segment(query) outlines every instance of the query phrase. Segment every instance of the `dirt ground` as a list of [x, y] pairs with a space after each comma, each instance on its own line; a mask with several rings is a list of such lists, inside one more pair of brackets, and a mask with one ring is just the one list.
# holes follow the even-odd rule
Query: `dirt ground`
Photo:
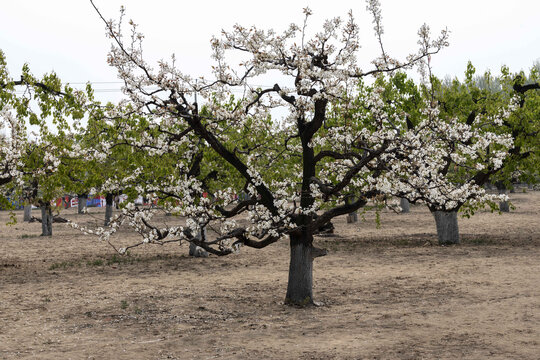
[[[348, 225], [344, 217], [336, 219], [336, 236], [316, 238], [318, 245], [328, 249], [330, 254], [316, 260], [314, 266], [314, 295], [323, 305], [318, 307], [298, 308], [284, 305], [288, 266], [288, 244], [284, 240], [262, 250], [241, 248], [240, 253], [226, 257], [194, 258], [187, 257], [187, 245], [147, 246], [134, 249], [129, 257], [117, 257], [107, 244], [79, 233], [64, 224], [53, 224], [53, 238], [41, 238], [39, 223], [22, 223], [22, 212], [16, 212], [20, 223], [7, 227], [7, 212], [0, 212], [0, 359], [396, 359], [540, 359], [540, 192], [510, 194], [516, 210], [503, 215], [481, 212], [470, 219], [460, 219], [461, 246], [437, 247], [434, 220], [425, 207], [413, 206], [409, 214], [382, 213], [382, 226], [377, 230], [373, 213], [366, 213], [364, 221]], [[80, 222], [88, 221], [86, 217], [68, 212], [65, 216]], [[119, 241], [132, 241], [137, 238], [126, 232]]]

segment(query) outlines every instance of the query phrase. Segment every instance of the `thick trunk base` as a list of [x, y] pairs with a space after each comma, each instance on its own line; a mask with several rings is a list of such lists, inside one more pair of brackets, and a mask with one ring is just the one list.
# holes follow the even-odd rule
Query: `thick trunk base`
[[400, 198], [400, 206], [402, 210], [400, 211], [403, 213], [409, 213], [410, 211], [410, 204], [408, 200], [404, 198]]
[[[203, 248], [198, 246], [193, 243], [190, 243], [189, 248], [189, 256], [198, 257], [203, 257], [205, 258], [209, 256], [208, 252], [204, 249]], [[204, 227], [196, 236], [197, 240], [202, 240], [203, 238], [203, 232], [204, 234], [204, 238], [206, 238], [206, 230]]]
[[87, 205], [87, 196], [82, 196], [82, 195], [78, 197], [78, 214], [82, 214], [85, 212]]
[[104, 225], [107, 226], [109, 225], [112, 217], [113, 210], [113, 206], [114, 198], [112, 194], [106, 194], [106, 203], [105, 218]]
[[42, 232], [41, 236], [52, 236], [52, 225], [53, 219], [52, 210], [50, 204], [42, 204], [40, 208], [41, 208], [42, 222], [41, 220], [42, 226]]
[[24, 213], [23, 220], [24, 222], [28, 222], [31, 221], [32, 217], [31, 213], [32, 209], [32, 205], [30, 204], [24, 206]]
[[[358, 221], [358, 215], [356, 211], [355, 211], [348, 214], [346, 219], [347, 221], [347, 223], [354, 223]], [[354, 202], [355, 200], [356, 199], [352, 196], [350, 196], [346, 198], [345, 202], [346, 204], [350, 204]]]
[[313, 247], [310, 241], [302, 242], [291, 239], [290, 252], [290, 262], [288, 284], [285, 303], [295, 305], [305, 306], [313, 303], [312, 282], [313, 284], [312, 272], [313, 266]]
[[347, 223], [354, 223], [358, 221], [358, 216], [357, 212], [353, 212], [348, 214], [346, 219], [347, 221]]
[[[510, 210], [509, 203], [506, 201], [503, 201], [499, 202], [499, 211], [504, 212], [509, 212]], [[498, 189], [499, 194], [506, 194], [507, 192], [506, 188], [501, 185], [500, 185]]]
[[108, 204], [106, 205], [105, 216], [104, 225], [107, 226], [109, 225], [112, 217], [113, 210], [113, 206]]
[[457, 211], [432, 211], [435, 219], [439, 244], [444, 245], [459, 244], [459, 233], [457, 215]]

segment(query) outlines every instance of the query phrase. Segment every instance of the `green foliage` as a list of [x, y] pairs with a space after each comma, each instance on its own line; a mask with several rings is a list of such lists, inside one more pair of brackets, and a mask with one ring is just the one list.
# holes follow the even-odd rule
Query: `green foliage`
[[21, 234], [21, 239], [35, 238], [40, 236], [36, 234], [35, 234], [23, 234], [22, 236]]
[[[12, 109], [18, 122], [17, 127], [22, 134], [28, 134], [28, 130], [34, 130], [34, 135], [23, 136], [20, 148], [22, 165], [17, 163], [17, 181], [10, 185], [13, 192], [27, 198], [34, 197], [30, 200], [34, 202], [39, 200], [47, 202], [62, 194], [67, 183], [63, 177], [63, 173], [58, 171], [58, 163], [65, 158], [67, 146], [72, 140], [72, 125], [78, 122], [85, 116], [87, 101], [92, 101], [92, 93], [88, 87], [86, 94], [67, 86], [62, 86], [62, 82], [54, 73], [46, 74], [39, 79], [32, 75], [28, 64], [23, 65], [19, 80], [13, 80], [9, 74], [4, 53], [0, 49], [0, 109]], [[21, 88], [25, 91], [21, 94], [17, 91]]]
[[54, 263], [50, 265], [49, 270], [65, 269], [71, 267], [73, 267], [77, 265], [77, 263], [69, 261], [61, 261], [63, 262]]
[[0, 195], [0, 210], [9, 210], [9, 221], [5, 224], [8, 225], [15, 225], [17, 221], [16, 220], [16, 215], [13, 210], [13, 206], [11, 202], [8, 199], [8, 198], [1, 194]]
[[504, 165], [503, 169], [493, 178], [493, 182], [503, 182], [508, 189], [513, 182], [537, 183], [540, 179], [540, 90], [538, 86], [524, 91], [519, 91], [524, 87], [539, 83], [537, 67], [533, 67], [527, 77], [524, 72], [516, 73], [510, 73], [507, 68], [503, 67], [500, 79], [502, 86], [502, 102], [511, 104], [515, 107], [500, 130], [510, 134], [514, 137], [514, 147]]

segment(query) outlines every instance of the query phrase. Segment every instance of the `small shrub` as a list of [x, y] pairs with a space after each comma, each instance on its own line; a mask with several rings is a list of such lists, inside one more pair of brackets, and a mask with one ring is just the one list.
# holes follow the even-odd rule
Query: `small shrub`
[[103, 260], [101, 259], [95, 259], [97, 260], [89, 261], [88, 260], [87, 265], [90, 266], [102, 266], [103, 264]]
[[75, 266], [76, 264], [72, 262], [66, 261], [62, 261], [64, 262], [54, 263], [50, 265], [49, 270], [64, 269]]
[[39, 235], [33, 234], [23, 234], [22, 236], [21, 234], [21, 239], [34, 238], [39, 237]]

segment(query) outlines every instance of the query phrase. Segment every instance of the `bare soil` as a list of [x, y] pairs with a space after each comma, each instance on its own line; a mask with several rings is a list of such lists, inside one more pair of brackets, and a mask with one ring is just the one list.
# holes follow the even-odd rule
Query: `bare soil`
[[[382, 213], [380, 230], [376, 227], [374, 213], [367, 212], [363, 221], [348, 225], [344, 217], [336, 219], [336, 236], [317, 238], [318, 246], [327, 248], [330, 254], [314, 261], [314, 294], [323, 306], [302, 308], [286, 306], [283, 302], [286, 290], [289, 254], [287, 241], [282, 241], [262, 250], [242, 248], [240, 253], [226, 257], [189, 258], [187, 245], [149, 246], [135, 248], [128, 257], [117, 257], [107, 244], [79, 233], [65, 224], [53, 224], [53, 238], [40, 237], [40, 223], [22, 223], [22, 211], [17, 213], [19, 224], [6, 226], [7, 212], [0, 212], [0, 359], [397, 359], [540, 359], [540, 192], [510, 194], [516, 210], [500, 215], [482, 211], [470, 219], [459, 219], [462, 245], [447, 247], [436, 246], [435, 221], [425, 207], [412, 206], [409, 214]], [[80, 222], [91, 222], [88, 217], [67, 211], [61, 215]], [[137, 236], [125, 231], [118, 242], [133, 242]], [[93, 210], [102, 222], [103, 213]]]

